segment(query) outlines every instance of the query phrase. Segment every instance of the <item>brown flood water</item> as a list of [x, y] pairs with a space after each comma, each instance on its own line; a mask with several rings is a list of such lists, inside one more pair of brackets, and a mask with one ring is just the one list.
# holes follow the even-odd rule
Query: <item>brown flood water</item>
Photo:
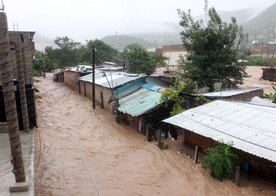
[[[68, 88], [63, 84], [52, 82], [52, 75], [48, 74], [46, 78], [39, 78], [40, 82], [34, 84], [40, 90], [39, 94], [41, 98], [36, 101], [38, 121], [38, 128], [35, 135], [35, 154], [36, 158], [35, 167], [39, 163], [35, 176], [35, 189], [36, 195], [156, 195], [244, 195], [252, 196], [257, 195], [276, 195], [273, 185], [252, 176], [252, 180], [248, 181], [246, 175], [242, 175], [240, 188], [231, 181], [218, 181], [209, 176], [208, 172], [202, 169], [200, 164], [196, 164], [185, 154], [194, 152], [187, 148], [183, 149], [184, 154], [180, 153], [182, 148], [181, 141], [166, 140], [170, 145], [169, 149], [162, 151], [152, 142], [145, 141], [145, 137], [127, 125], [116, 123], [113, 115], [97, 107], [93, 111], [91, 101]], [[40, 153], [39, 132], [41, 137], [41, 157]], [[81, 160], [83, 155], [85, 163]]]

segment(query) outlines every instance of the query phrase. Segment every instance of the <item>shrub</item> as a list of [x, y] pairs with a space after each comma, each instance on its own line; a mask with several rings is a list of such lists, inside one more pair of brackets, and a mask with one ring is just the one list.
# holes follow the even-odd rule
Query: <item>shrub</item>
[[239, 164], [239, 159], [237, 155], [233, 153], [231, 149], [232, 145], [231, 143], [225, 144], [222, 142], [218, 142], [218, 144], [214, 147], [210, 148], [206, 150], [206, 154], [203, 159], [202, 167], [210, 170], [212, 176], [217, 179], [221, 181], [224, 179], [229, 179], [233, 177], [234, 176], [235, 166]]

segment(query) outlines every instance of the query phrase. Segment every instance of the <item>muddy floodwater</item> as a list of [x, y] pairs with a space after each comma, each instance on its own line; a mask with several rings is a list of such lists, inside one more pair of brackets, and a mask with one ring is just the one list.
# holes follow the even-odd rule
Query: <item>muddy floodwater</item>
[[167, 140], [166, 142], [170, 145], [168, 150], [161, 150], [156, 146], [156, 142], [145, 142], [145, 136], [128, 126], [116, 123], [113, 115], [97, 106], [92, 110], [92, 101], [86, 98], [62, 84], [52, 82], [52, 75], [48, 73], [46, 78], [37, 78], [35, 86], [40, 92], [38, 93], [41, 98], [36, 99], [38, 127], [35, 131], [35, 195], [101, 195], [105, 196], [114, 195], [208, 195], [246, 195], [250, 196], [259, 195], [276, 195], [273, 185], [259, 179], [253, 175], [250, 181], [242, 173], [240, 187], [236, 186], [231, 180], [221, 182], [210, 177], [209, 173], [202, 169], [200, 163], [196, 165], [189, 155], [193, 153], [191, 149], [183, 148], [180, 141]]

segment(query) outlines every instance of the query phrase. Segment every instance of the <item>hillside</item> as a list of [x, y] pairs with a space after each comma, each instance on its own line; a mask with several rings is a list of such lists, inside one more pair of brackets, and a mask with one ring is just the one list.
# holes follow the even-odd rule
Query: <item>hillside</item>
[[268, 8], [255, 17], [244, 25], [244, 30], [250, 35], [250, 39], [258, 40], [273, 41], [276, 39], [276, 4], [274, 4]]
[[137, 43], [141, 45], [145, 48], [152, 47], [156, 47], [157, 45], [157, 44], [147, 41], [144, 39], [137, 37], [125, 35], [115, 35], [113, 36], [107, 36], [101, 39], [102, 41], [116, 49], [120, 51], [122, 51], [127, 45]]
[[[156, 47], [160, 46], [169, 45], [182, 44], [180, 34], [181, 30], [182, 32], [182, 27], [177, 23], [173, 23], [163, 22], [164, 32], [148, 33], [133, 34], [125, 35], [117, 35], [104, 37], [102, 40], [107, 44], [112, 46], [114, 48], [119, 50], [123, 50], [123, 48], [129, 44], [137, 43], [141, 45], [145, 48], [152, 47]], [[254, 17], [261, 12], [261, 9], [250, 8], [244, 9], [233, 11], [217, 11], [223, 22], [230, 22], [232, 16], [237, 19], [239, 25], [246, 23]], [[199, 16], [196, 16], [195, 19], [196, 20], [204, 19], [206, 17], [203, 15]]]
[[[261, 10], [257, 8], [246, 8], [248, 9], [243, 9], [232, 11], [217, 11], [218, 15], [219, 15], [223, 22], [231, 22], [231, 18], [234, 17], [236, 18], [239, 25], [242, 25], [246, 23], [256, 16], [261, 12]], [[199, 19], [205, 20], [205, 15], [195, 16], [195, 20], [201, 20]]]

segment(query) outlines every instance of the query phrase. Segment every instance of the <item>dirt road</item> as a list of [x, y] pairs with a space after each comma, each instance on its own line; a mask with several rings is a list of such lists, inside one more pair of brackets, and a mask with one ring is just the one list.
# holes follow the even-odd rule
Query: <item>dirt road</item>
[[[97, 107], [93, 111], [91, 101], [68, 88], [63, 84], [52, 82], [52, 77], [49, 73], [45, 79], [41, 78], [35, 85], [40, 91], [41, 98], [36, 101], [38, 121], [38, 127], [35, 138], [36, 142], [36, 161], [35, 184], [36, 195], [234, 195], [276, 195], [272, 185], [254, 178], [250, 182], [243, 176], [241, 180], [241, 187], [237, 187], [232, 181], [219, 182], [211, 177], [201, 168], [201, 164], [195, 164], [186, 154], [185, 148], [183, 155], [179, 152], [181, 148], [180, 142], [171, 143], [169, 150], [161, 150], [152, 142], [146, 142], [144, 136], [128, 126], [115, 123], [114, 116]], [[41, 136], [41, 147], [39, 136]]]

